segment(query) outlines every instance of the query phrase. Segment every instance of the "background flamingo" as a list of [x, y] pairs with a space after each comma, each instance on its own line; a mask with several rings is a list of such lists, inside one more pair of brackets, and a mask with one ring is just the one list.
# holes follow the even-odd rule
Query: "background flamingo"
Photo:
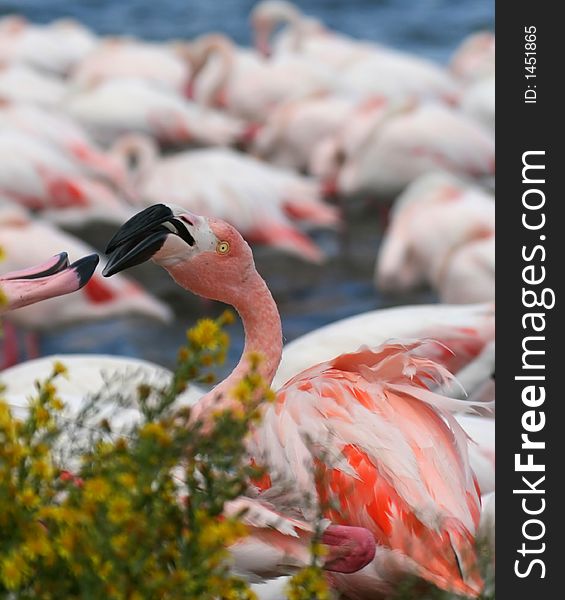
[[[392, 214], [391, 224], [385, 234], [376, 267], [375, 281], [378, 288], [385, 291], [407, 290], [424, 282], [430, 283], [445, 301], [463, 303], [493, 300], [494, 271], [486, 262], [493, 251], [493, 241], [495, 222], [495, 211], [493, 198], [481, 190], [442, 173], [427, 176], [415, 182], [395, 203]], [[486, 251], [486, 259], [475, 261], [475, 244], [479, 244], [479, 252]], [[480, 279], [471, 276], [469, 269], [479, 270]], [[466, 246], [473, 247], [470, 257], [466, 258]]]
[[0, 314], [54, 297], [74, 292], [86, 285], [93, 273], [99, 261], [98, 255], [93, 254], [78, 260], [70, 265], [65, 251], [40, 265], [0, 275]]
[[136, 188], [139, 198], [147, 205], [167, 199], [187, 208], [209, 215], [218, 215], [239, 228], [248, 239], [269, 245], [312, 261], [320, 261], [324, 257], [313, 242], [295, 226], [294, 221], [301, 221], [313, 226], [334, 227], [339, 223], [338, 211], [322, 202], [320, 195], [321, 190], [317, 182], [289, 171], [276, 168], [230, 149], [206, 149], [189, 151], [158, 159], [157, 148], [147, 139], [129, 136], [118, 141], [114, 149], [115, 153], [125, 158], [130, 154], [135, 156], [137, 166], [132, 178], [132, 187]]
[[175, 144], [198, 143], [216, 145], [227, 145], [236, 142], [244, 131], [244, 125], [232, 117], [199, 106], [186, 100], [180, 95], [143, 80], [133, 79], [108, 80], [92, 89], [76, 92], [65, 98], [64, 109], [89, 130], [95, 139], [103, 143], [112, 143], [121, 133], [136, 132], [151, 135], [162, 143]]

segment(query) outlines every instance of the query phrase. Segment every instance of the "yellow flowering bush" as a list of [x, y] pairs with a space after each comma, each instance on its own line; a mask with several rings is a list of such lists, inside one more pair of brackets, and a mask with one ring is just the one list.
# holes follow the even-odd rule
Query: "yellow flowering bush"
[[[262, 474], [246, 457], [244, 439], [251, 425], [260, 419], [259, 403], [270, 394], [257, 371], [260, 358], [253, 358], [249, 374], [236, 391], [243, 410], [217, 412], [211, 432], [190, 420], [190, 406], [175, 407], [175, 402], [191, 381], [210, 381], [209, 368], [223, 361], [229, 340], [222, 327], [234, 319], [230, 312], [215, 320], [205, 319], [187, 333], [187, 346], [180, 350], [173, 380], [158, 388], [143, 384], [137, 387], [136, 403], [142, 418], [124, 429], [112, 430], [111, 418], [103, 417], [96, 427], [79, 429], [89, 415], [99, 415], [101, 397], [90, 398], [76, 422], [80, 436], [67, 438], [67, 425], [61, 416], [65, 404], [56, 392], [57, 378], [65, 375], [64, 365], [56, 364], [50, 377], [36, 387], [24, 418], [17, 418], [4, 400], [0, 400], [0, 598], [39, 599], [143, 600], [148, 599], [251, 599], [255, 597], [247, 584], [230, 573], [227, 547], [247, 533], [239, 518], [223, 516], [224, 503], [244, 493], [250, 479]], [[327, 599], [328, 591], [314, 551], [312, 565], [295, 578], [289, 588], [289, 598]]]

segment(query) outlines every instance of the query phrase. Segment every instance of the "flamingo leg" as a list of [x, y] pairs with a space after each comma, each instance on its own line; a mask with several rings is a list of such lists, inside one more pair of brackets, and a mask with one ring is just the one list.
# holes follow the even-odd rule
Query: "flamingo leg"
[[19, 346], [17, 332], [15, 327], [9, 320], [3, 320], [2, 325], [2, 332], [3, 336], [2, 347], [2, 370], [16, 365], [20, 360]]
[[36, 332], [31, 331], [25, 333], [24, 338], [24, 343], [27, 359], [34, 359], [39, 358], [40, 354], [40, 348], [39, 337]]

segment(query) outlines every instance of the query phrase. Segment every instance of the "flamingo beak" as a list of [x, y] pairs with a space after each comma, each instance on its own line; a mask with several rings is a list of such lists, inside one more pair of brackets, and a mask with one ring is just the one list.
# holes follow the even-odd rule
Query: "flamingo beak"
[[9, 273], [0, 278], [0, 289], [2, 296], [1, 312], [18, 308], [54, 297], [74, 292], [83, 287], [90, 279], [99, 261], [98, 254], [91, 254], [69, 265], [67, 252], [62, 252], [40, 265], [26, 269]]
[[104, 277], [109, 277], [121, 271], [149, 260], [163, 245], [168, 235], [172, 234], [180, 236], [189, 246], [195, 245], [195, 240], [186, 227], [180, 220], [176, 218], [171, 208], [163, 204], [156, 204], [145, 209], [135, 215], [120, 227], [106, 247], [106, 252], [109, 256], [107, 264], [103, 271]]

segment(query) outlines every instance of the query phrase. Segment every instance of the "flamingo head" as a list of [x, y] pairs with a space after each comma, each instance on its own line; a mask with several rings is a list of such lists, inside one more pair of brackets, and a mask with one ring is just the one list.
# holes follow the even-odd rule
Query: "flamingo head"
[[231, 303], [246, 288], [245, 284], [254, 268], [253, 256], [250, 247], [234, 227], [221, 220], [196, 215], [183, 208], [172, 205], [158, 204], [149, 207], [134, 216], [121, 227], [110, 241], [106, 249], [109, 259], [103, 275], [107, 277], [150, 259], [167, 270], [182, 287], [204, 297]]
[[26, 269], [9, 273], [0, 277], [0, 312], [5, 312], [54, 297], [71, 293], [83, 287], [90, 279], [99, 261], [98, 254], [92, 254], [82, 258], [70, 265], [67, 252], [62, 252], [42, 264]]
[[271, 55], [272, 51], [270, 44], [270, 38], [275, 28], [281, 23], [298, 23], [300, 20], [300, 13], [296, 6], [285, 0], [265, 0], [254, 7], [251, 16], [251, 23], [254, 33], [254, 40], [255, 46], [258, 52], [267, 58]]

